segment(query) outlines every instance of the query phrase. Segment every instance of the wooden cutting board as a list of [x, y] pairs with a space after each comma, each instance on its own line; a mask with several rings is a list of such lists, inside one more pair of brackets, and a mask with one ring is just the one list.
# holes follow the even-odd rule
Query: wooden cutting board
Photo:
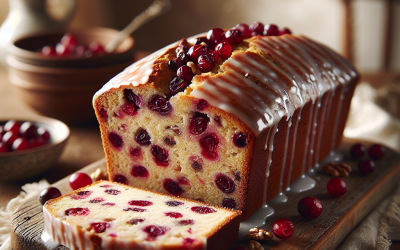
[[[289, 239], [284, 241], [274, 238], [267, 242], [261, 242], [265, 249], [335, 249], [368, 213], [375, 207], [399, 184], [400, 176], [400, 155], [393, 151], [388, 149], [384, 158], [376, 163], [376, 170], [370, 176], [361, 176], [357, 169], [357, 161], [349, 160], [348, 149], [355, 142], [345, 138], [338, 152], [346, 156], [343, 161], [351, 166], [353, 170], [351, 176], [342, 178], [346, 183], [348, 191], [345, 195], [339, 198], [333, 198], [326, 192], [326, 184], [332, 178], [318, 169], [310, 176], [316, 181], [316, 185], [313, 189], [297, 194], [286, 193], [288, 199], [287, 203], [271, 205], [276, 212], [266, 220], [266, 224], [261, 228], [271, 231], [272, 223], [279, 218], [287, 218], [295, 224], [295, 234]], [[12, 222], [11, 243], [12, 249], [35, 250], [52, 249], [46, 247], [42, 242], [40, 237], [44, 227], [42, 208], [38, 197], [33, 197], [19, 208], [17, 212], [13, 214]], [[300, 199], [307, 196], [314, 196], [321, 200], [323, 205], [323, 214], [318, 218], [311, 221], [304, 220], [297, 212], [297, 204]], [[84, 168], [79, 171], [91, 174], [98, 168], [106, 170], [105, 160], [103, 159]], [[68, 184], [69, 176], [52, 185], [59, 188], [63, 195], [72, 191]], [[235, 246], [247, 246], [248, 240], [240, 238]], [[59, 245], [56, 249], [68, 249]], [[368, 147], [368, 143], [363, 143]]]

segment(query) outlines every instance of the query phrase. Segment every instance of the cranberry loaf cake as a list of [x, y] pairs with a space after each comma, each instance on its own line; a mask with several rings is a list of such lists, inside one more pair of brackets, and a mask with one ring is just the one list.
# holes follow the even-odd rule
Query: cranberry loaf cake
[[100, 181], [58, 198], [48, 201], [43, 208], [45, 223], [45, 231], [51, 239], [73, 250], [82, 249], [210, 249], [226, 249], [237, 240], [241, 212], [209, 205], [203, 203], [161, 194], [107, 181]]
[[358, 79], [357, 71], [343, 58], [328, 48], [302, 35], [292, 35], [289, 29], [279, 30], [277, 26], [255, 22], [250, 27], [245, 24], [240, 24], [229, 30], [215, 28], [204, 34], [180, 41], [164, 48], [130, 66], [103, 86], [94, 96], [93, 104], [100, 126], [110, 180], [130, 185], [187, 198], [203, 201], [210, 204], [242, 210], [242, 220], [247, 218], [278, 194], [288, 188], [291, 183], [335, 149], [340, 143], [354, 89]]

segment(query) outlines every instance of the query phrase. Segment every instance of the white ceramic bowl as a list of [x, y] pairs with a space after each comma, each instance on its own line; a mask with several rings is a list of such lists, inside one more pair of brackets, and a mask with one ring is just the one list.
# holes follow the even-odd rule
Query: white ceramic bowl
[[69, 136], [70, 132], [69, 128], [62, 122], [54, 119], [40, 116], [29, 116], [25, 117], [4, 117], [0, 118], [0, 125], [4, 125], [8, 120], [15, 120], [21, 123], [25, 121], [30, 121], [37, 127], [41, 126], [47, 129], [50, 135], [49, 141], [47, 144], [37, 147], [19, 151], [0, 153], [0, 181], [13, 181], [25, 179], [36, 175], [52, 167], [57, 161], [62, 151]]

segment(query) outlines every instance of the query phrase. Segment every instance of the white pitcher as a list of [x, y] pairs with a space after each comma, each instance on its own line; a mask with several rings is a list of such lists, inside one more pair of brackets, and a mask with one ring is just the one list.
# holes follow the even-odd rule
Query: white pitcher
[[[69, 22], [72, 17], [76, 4], [75, 0], [8, 0], [9, 6], [9, 12], [7, 17], [0, 28], [0, 59], [4, 64], [4, 59], [5, 57], [7, 44], [12, 42], [19, 38], [33, 34], [56, 31], [61, 32], [65, 31]], [[49, 11], [55, 8], [48, 8], [54, 5], [58, 11], [57, 13], [63, 16], [55, 15]]]

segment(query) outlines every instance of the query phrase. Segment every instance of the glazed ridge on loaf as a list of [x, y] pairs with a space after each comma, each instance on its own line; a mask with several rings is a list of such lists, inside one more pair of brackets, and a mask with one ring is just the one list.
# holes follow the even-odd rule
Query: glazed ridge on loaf
[[[168, 66], [168, 62], [175, 59], [175, 49], [181, 45], [193, 46], [194, 38], [170, 45], [135, 63], [107, 83], [94, 97], [94, 106], [100, 125], [110, 179], [131, 185], [184, 197], [201, 200], [208, 203], [242, 210], [244, 219], [250, 216], [331, 152], [340, 142], [353, 92], [358, 79], [355, 69], [344, 59], [328, 48], [301, 35], [263, 36], [257, 35], [245, 40], [233, 50], [232, 55], [226, 60], [219, 60], [211, 72], [197, 74], [185, 90], [176, 94], [171, 94], [167, 87], [175, 74]], [[152, 107], [152, 98], [157, 95], [164, 98], [166, 112], [156, 112]], [[192, 133], [193, 121], [202, 126], [199, 133]], [[126, 105], [134, 106], [134, 112], [126, 112]], [[147, 139], [145, 144], [138, 143], [137, 136]], [[157, 162], [157, 154], [163, 156]]]
[[227, 249], [237, 238], [240, 211], [234, 211], [184, 199], [172, 197], [119, 184], [106, 181], [101, 181], [77, 190], [71, 193], [49, 201], [44, 205], [43, 209], [45, 220], [45, 228], [44, 232], [48, 234], [49, 238], [73, 250], [84, 249], [168, 249]]

